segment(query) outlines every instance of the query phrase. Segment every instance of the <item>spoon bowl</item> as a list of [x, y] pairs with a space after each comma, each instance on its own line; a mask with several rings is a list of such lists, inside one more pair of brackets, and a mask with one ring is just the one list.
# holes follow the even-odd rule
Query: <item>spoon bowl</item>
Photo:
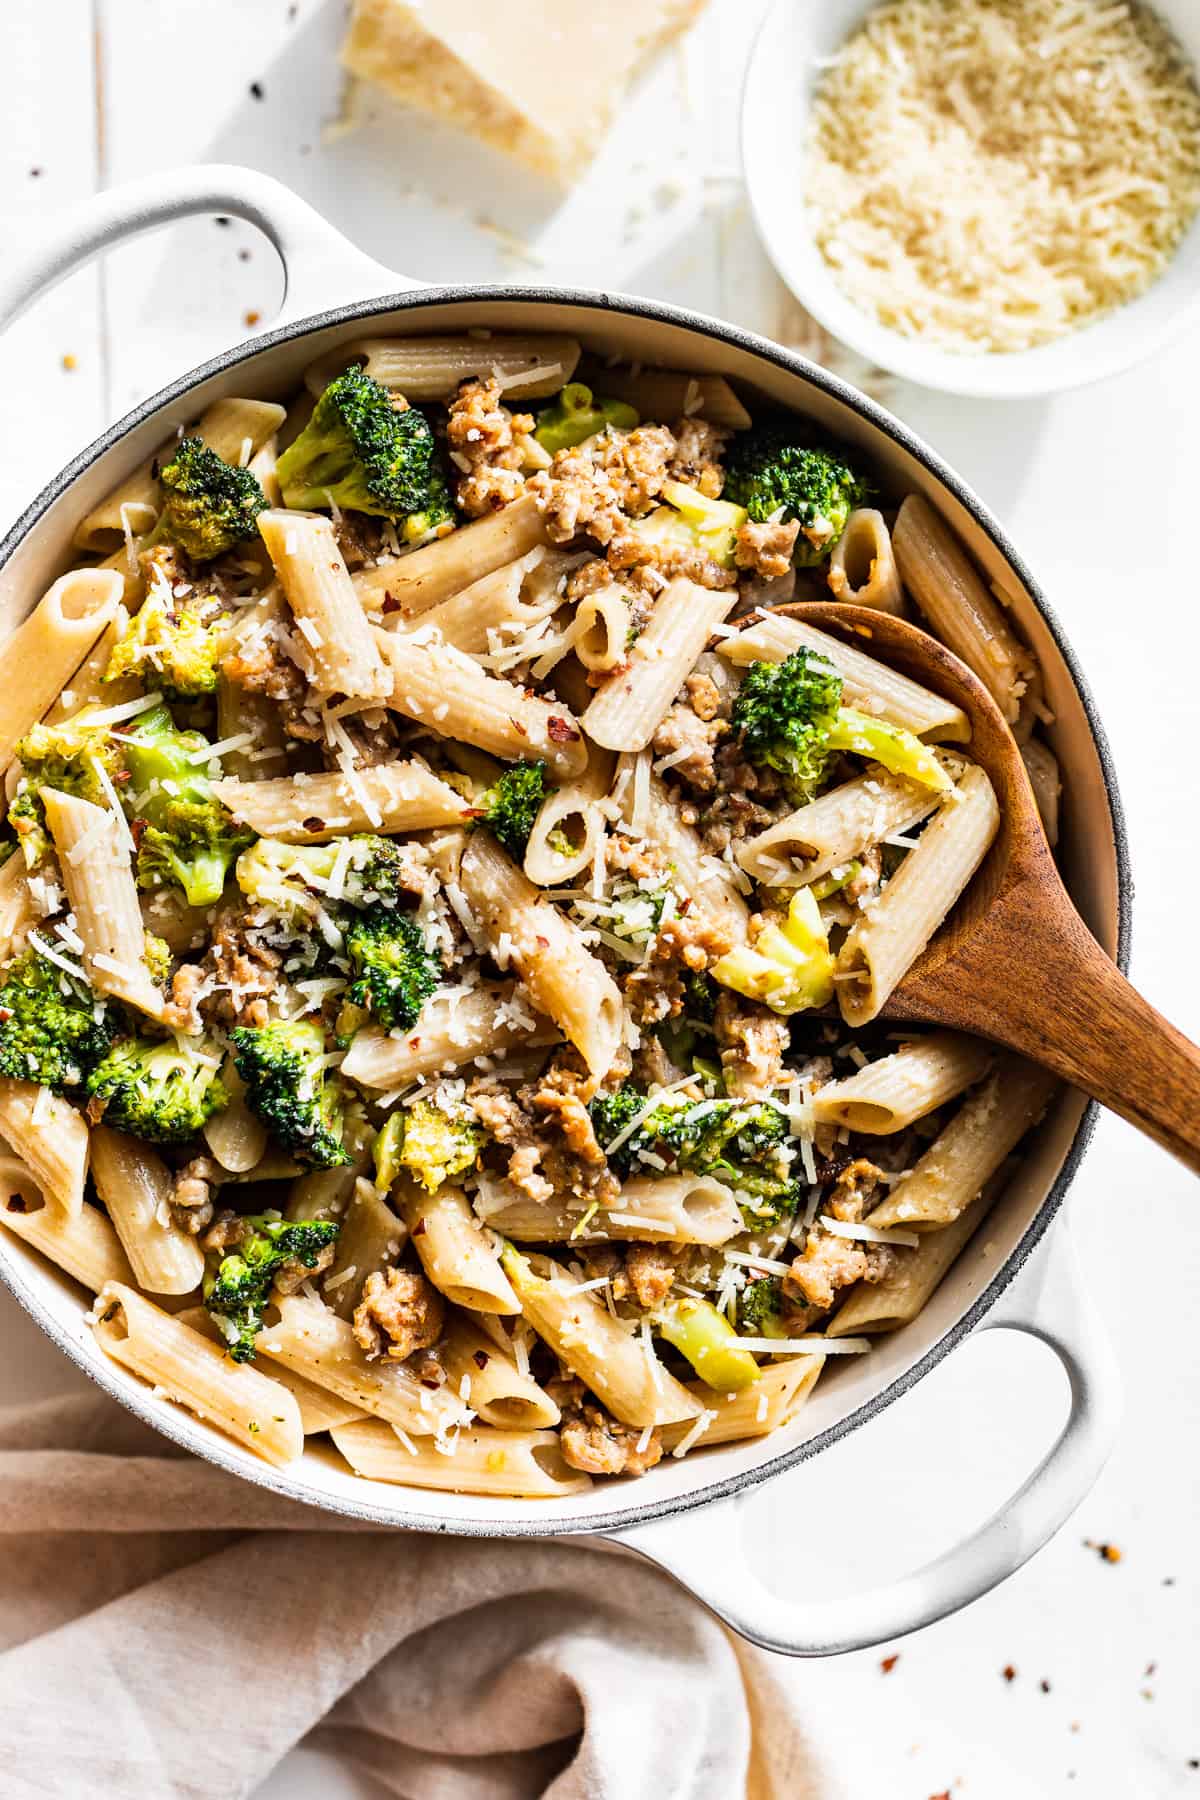
[[882, 1012], [891, 1019], [944, 1025], [988, 1038], [1040, 1064], [1115, 1111], [1200, 1173], [1200, 1051], [1140, 996], [1092, 936], [1062, 884], [1018, 745], [992, 696], [972, 671], [940, 642], [904, 620], [875, 610], [830, 602], [809, 602], [778, 609], [847, 642], [958, 704], [970, 722], [969, 755], [989, 775], [999, 804], [1002, 821], [989, 853], [953, 912], [889, 998]]

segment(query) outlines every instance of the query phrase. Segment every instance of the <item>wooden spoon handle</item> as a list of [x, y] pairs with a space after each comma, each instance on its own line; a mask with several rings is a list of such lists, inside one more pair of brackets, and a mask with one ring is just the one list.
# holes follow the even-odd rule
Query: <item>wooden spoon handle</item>
[[981, 981], [958, 988], [961, 1024], [1003, 1043], [1066, 1079], [1149, 1135], [1196, 1172], [1200, 1174], [1200, 1049], [1159, 1014], [1135, 989], [1095, 941], [1077, 915], [1056, 919], [1053, 937], [1036, 934], [1020, 961], [1014, 956], [1003, 971], [988, 970]]

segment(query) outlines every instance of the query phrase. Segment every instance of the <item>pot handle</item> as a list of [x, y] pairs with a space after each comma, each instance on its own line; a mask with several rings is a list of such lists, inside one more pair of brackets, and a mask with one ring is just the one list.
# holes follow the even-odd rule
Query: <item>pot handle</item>
[[35, 299], [95, 255], [155, 227], [195, 214], [228, 214], [261, 228], [280, 256], [285, 274], [285, 299], [276, 323], [291, 321], [328, 308], [421, 285], [392, 272], [358, 250], [304, 200], [274, 178], [240, 166], [212, 164], [174, 169], [106, 190], [61, 215], [24, 257], [14, 257], [0, 273], [0, 330], [13, 322]]
[[1018, 1330], [1040, 1339], [1058, 1354], [1070, 1381], [1070, 1412], [1059, 1438], [1031, 1476], [988, 1522], [933, 1562], [891, 1584], [850, 1597], [790, 1603], [768, 1589], [751, 1568], [745, 1553], [739, 1497], [674, 1518], [606, 1534], [614, 1544], [634, 1551], [669, 1572], [737, 1633], [768, 1650], [810, 1658], [874, 1646], [926, 1626], [976, 1600], [1026, 1563], [1068, 1519], [1095, 1482], [1114, 1444], [1120, 1416], [1120, 1386], [1114, 1355], [1095, 1308], [1082, 1285], [1074, 1250], [1061, 1223], [1048, 1244], [977, 1328]]

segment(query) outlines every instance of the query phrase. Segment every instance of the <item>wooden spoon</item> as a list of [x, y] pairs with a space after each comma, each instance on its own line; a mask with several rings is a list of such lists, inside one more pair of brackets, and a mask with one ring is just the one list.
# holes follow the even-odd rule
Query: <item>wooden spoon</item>
[[1115, 1111], [1200, 1173], [1200, 1051], [1142, 998], [1096, 942], [1070, 899], [1057, 870], [1016, 741], [990, 693], [968, 667], [930, 635], [889, 614], [838, 603], [810, 602], [778, 609], [850, 643], [961, 706], [972, 726], [969, 756], [987, 771], [1001, 808], [1001, 827], [987, 858], [954, 911], [886, 1003], [884, 1017], [946, 1025], [996, 1041], [1049, 1069]]

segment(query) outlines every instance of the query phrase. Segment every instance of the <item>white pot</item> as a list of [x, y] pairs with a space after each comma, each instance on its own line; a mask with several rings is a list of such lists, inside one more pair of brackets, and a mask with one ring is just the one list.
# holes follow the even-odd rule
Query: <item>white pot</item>
[[[10, 1235], [0, 1241], [0, 1275], [49, 1336], [102, 1387], [175, 1442], [276, 1493], [383, 1526], [484, 1536], [588, 1535], [662, 1564], [740, 1633], [771, 1648], [799, 1655], [826, 1654], [894, 1638], [966, 1604], [1015, 1570], [1062, 1525], [1092, 1484], [1113, 1442], [1118, 1410], [1113, 1362], [1060, 1233], [1033, 1256], [1072, 1180], [1093, 1126], [1095, 1109], [1070, 1092], [1038, 1131], [1008, 1192], [918, 1319], [862, 1357], [837, 1360], [794, 1425], [773, 1436], [667, 1460], [637, 1483], [601, 1484], [579, 1498], [544, 1503], [419, 1492], [360, 1480], [318, 1445], [288, 1470], [273, 1469], [155, 1395], [99, 1351], [84, 1318], [89, 1302], [67, 1278]], [[1025, 567], [981, 502], [927, 447], [874, 403], [804, 359], [732, 326], [653, 302], [595, 292], [489, 287], [422, 288], [366, 259], [288, 189], [250, 170], [187, 168], [109, 192], [58, 222], [42, 250], [0, 280], [0, 326], [86, 258], [141, 230], [196, 212], [236, 215], [262, 228], [288, 269], [285, 317], [273, 330], [192, 371], [137, 408], [67, 466], [0, 544], [0, 627], [10, 630], [71, 560], [70, 535], [79, 518], [179, 426], [223, 394], [273, 397], [299, 386], [305, 365], [353, 336], [460, 330], [466, 326], [570, 332], [604, 353], [718, 374], [806, 415], [864, 452], [897, 491], [922, 491], [945, 513], [988, 573], [1002, 579], [1045, 671], [1053, 744], [1065, 777], [1062, 864], [1077, 905], [1106, 950], [1122, 957], [1130, 892], [1119, 805], [1105, 740], [1071, 651]], [[844, 1433], [868, 1422], [973, 1330], [999, 1326], [1032, 1332], [1057, 1351], [1071, 1380], [1071, 1414], [1055, 1447], [996, 1517], [945, 1556], [893, 1585], [846, 1600], [792, 1606], [766, 1590], [746, 1565], [739, 1538], [738, 1497], [769, 1477], [804, 1484], [803, 1463]]]

